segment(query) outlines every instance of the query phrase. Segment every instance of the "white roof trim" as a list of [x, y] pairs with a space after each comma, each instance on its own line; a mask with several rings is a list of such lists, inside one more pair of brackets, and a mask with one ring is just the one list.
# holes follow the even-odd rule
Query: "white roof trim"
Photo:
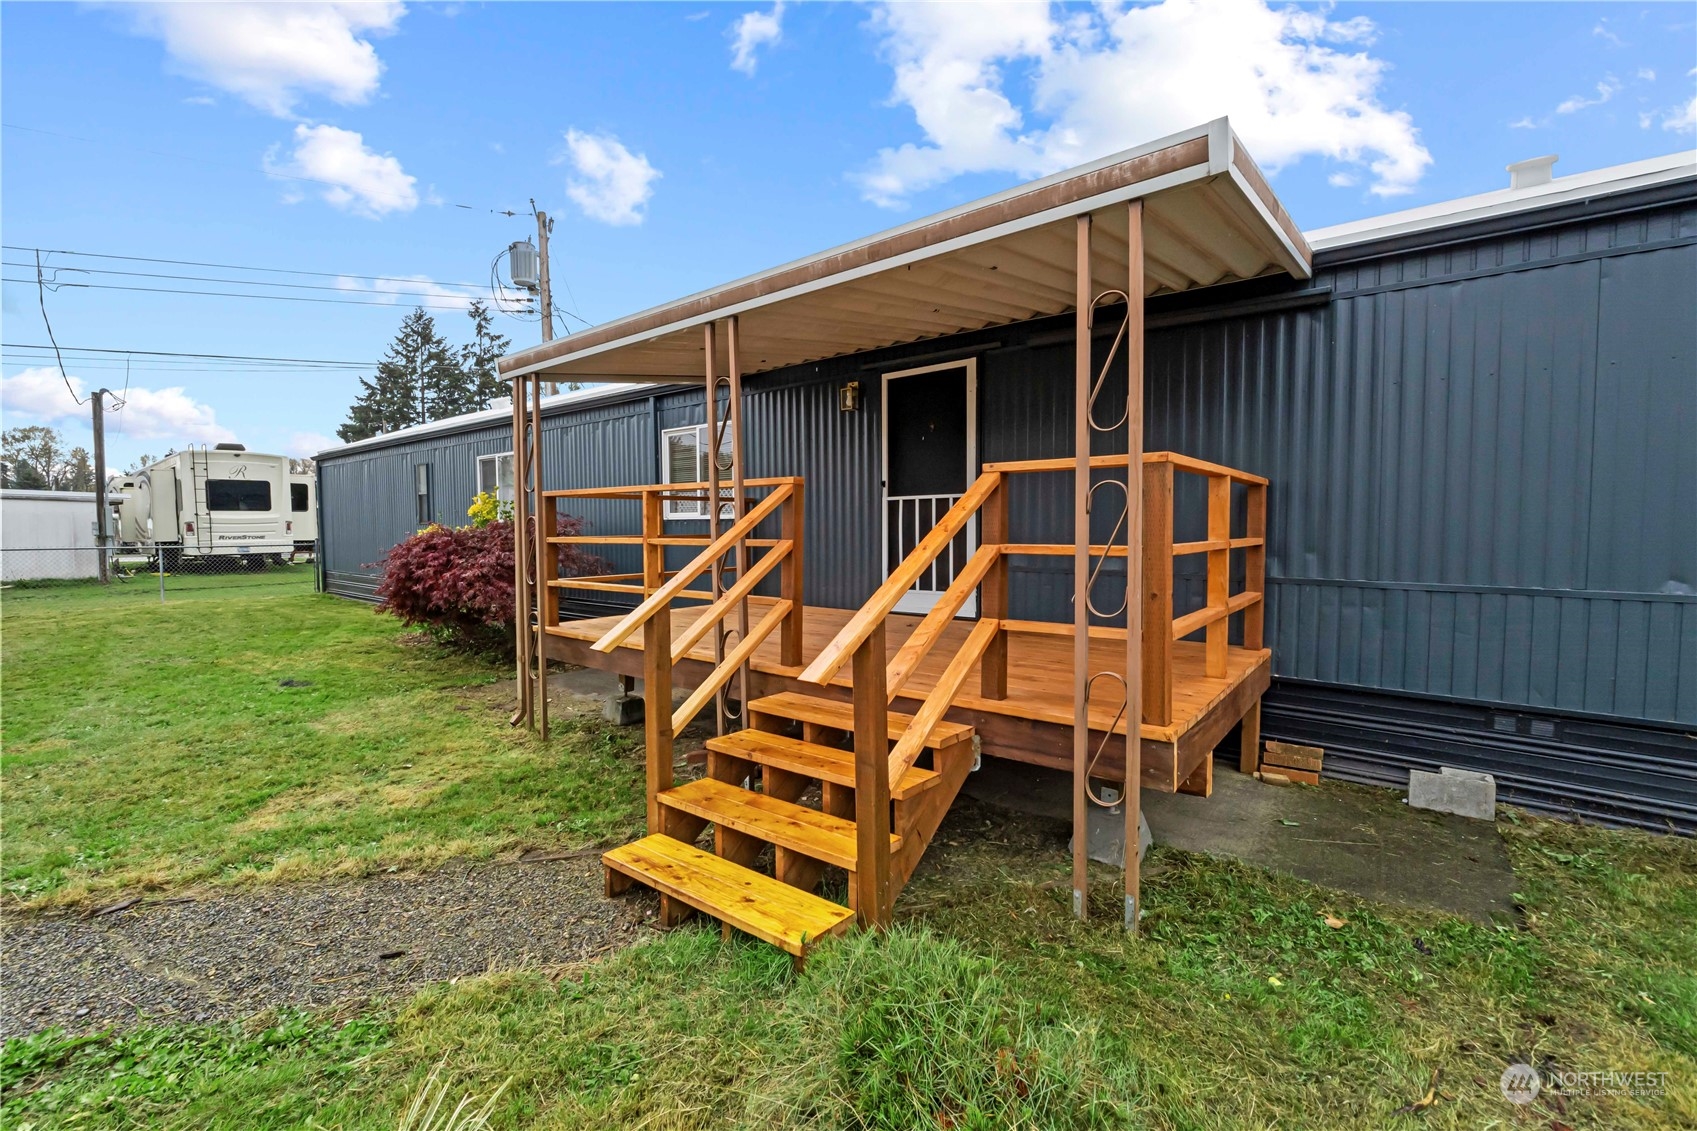
[[1697, 175], [1697, 149], [1557, 178], [1531, 188], [1498, 190], [1310, 231], [1304, 233], [1314, 252], [1458, 224], [1670, 182]]
[[[311, 458], [336, 457], [364, 449], [383, 447], [436, 435], [511, 422], [511, 405], [473, 413], [463, 414], [381, 434], [351, 443], [324, 449]], [[544, 412], [566, 405], [583, 407], [601, 400], [622, 399], [639, 395], [644, 391], [676, 389], [677, 385], [655, 382], [625, 382], [616, 384], [602, 384], [543, 398]]]

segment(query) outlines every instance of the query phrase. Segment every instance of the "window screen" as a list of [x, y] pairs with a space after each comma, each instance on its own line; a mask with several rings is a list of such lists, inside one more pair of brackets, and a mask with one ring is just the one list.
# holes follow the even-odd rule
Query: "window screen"
[[500, 502], [512, 502], [514, 498], [513, 453], [504, 453], [478, 457], [478, 493], [493, 493]]
[[295, 512], [305, 512], [310, 509], [309, 488], [307, 484], [301, 483], [290, 483], [291, 510]]
[[210, 479], [206, 482], [208, 509], [212, 511], [269, 511], [271, 507], [271, 491], [269, 482], [231, 479]]
[[421, 526], [429, 525], [433, 521], [430, 494], [430, 468], [428, 464], [415, 465], [416, 522]]
[[[706, 426], [698, 426], [669, 430], [662, 433], [662, 461], [665, 483], [705, 482], [708, 478]], [[666, 517], [670, 519], [699, 518], [708, 517], [704, 498], [667, 500]], [[731, 437], [727, 428], [720, 450], [720, 472], [722, 481], [728, 478], [731, 455]], [[733, 515], [730, 504], [724, 504], [720, 516], [727, 519]], [[721, 495], [729, 495], [729, 488], [721, 488]]]

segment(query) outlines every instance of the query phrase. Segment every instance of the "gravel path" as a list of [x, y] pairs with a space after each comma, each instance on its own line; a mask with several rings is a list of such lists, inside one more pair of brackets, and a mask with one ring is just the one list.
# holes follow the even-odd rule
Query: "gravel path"
[[643, 934], [656, 909], [655, 897], [636, 892], [616, 900], [604, 899], [600, 860], [589, 857], [544, 863], [453, 864], [425, 873], [302, 885], [276, 884], [178, 902], [147, 902], [105, 915], [9, 915], [0, 920], [0, 1037], [10, 1038], [57, 1026], [76, 1033], [131, 1027], [146, 1021], [226, 1021], [276, 1007], [317, 1008], [348, 1000], [404, 994], [430, 983], [498, 968], [573, 963], [628, 945]]

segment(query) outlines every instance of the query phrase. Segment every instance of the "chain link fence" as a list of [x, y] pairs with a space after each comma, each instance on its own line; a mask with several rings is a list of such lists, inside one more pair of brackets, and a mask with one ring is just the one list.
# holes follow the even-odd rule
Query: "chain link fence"
[[105, 575], [102, 579], [102, 552], [90, 547], [0, 548], [0, 584], [7, 600], [41, 599], [87, 592], [167, 600], [173, 597], [225, 591], [313, 592], [319, 588], [317, 543], [316, 542], [259, 543], [211, 550], [179, 546], [115, 548], [105, 551]]

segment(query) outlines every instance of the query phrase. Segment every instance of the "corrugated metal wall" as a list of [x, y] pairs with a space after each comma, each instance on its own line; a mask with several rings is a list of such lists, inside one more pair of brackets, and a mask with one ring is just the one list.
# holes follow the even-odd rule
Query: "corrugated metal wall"
[[1157, 331], [1149, 338], [1149, 442], [1269, 475], [1269, 627], [1277, 675], [1350, 686], [1667, 723], [1697, 721], [1697, 208], [1689, 205], [1320, 271], [1315, 282], [1333, 288], [1330, 304]]

